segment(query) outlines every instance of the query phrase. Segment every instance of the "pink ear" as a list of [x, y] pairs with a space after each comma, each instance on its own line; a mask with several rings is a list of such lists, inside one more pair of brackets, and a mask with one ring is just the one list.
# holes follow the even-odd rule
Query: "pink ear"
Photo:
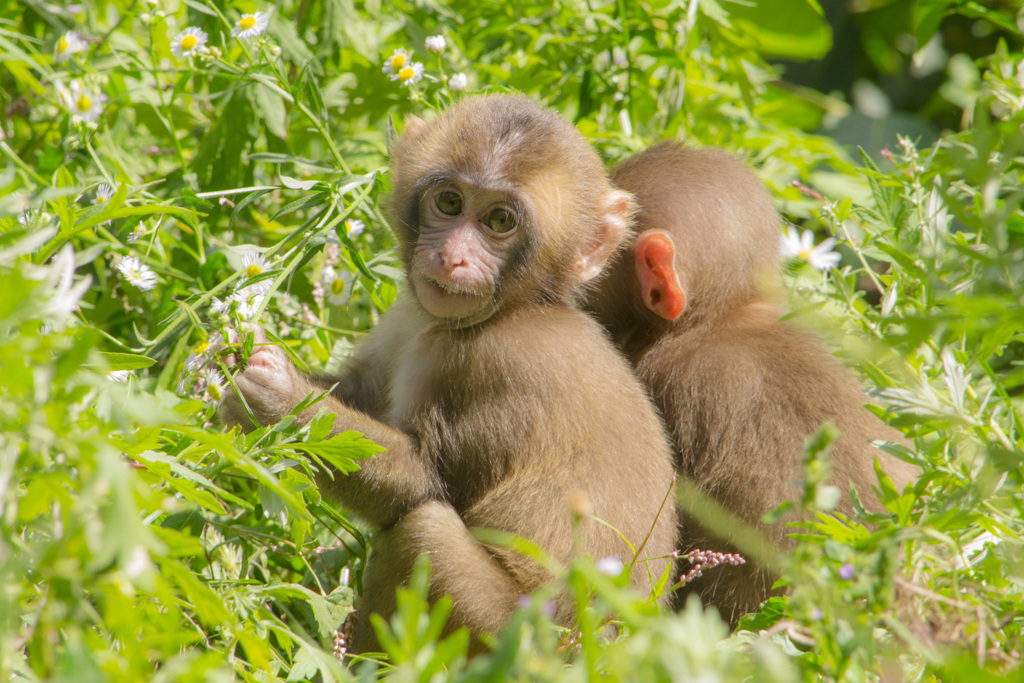
[[635, 265], [640, 284], [644, 304], [657, 315], [667, 320], [675, 320], [682, 314], [686, 306], [686, 297], [675, 268], [675, 250], [673, 241], [669, 235], [658, 231], [646, 231], [639, 236], [634, 246]]

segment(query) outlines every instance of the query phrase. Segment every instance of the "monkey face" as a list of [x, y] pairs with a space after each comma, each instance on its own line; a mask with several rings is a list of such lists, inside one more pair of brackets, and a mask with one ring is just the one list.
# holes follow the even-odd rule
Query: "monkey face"
[[631, 196], [611, 188], [602, 161], [572, 124], [523, 97], [508, 95], [491, 95], [463, 100], [429, 123], [413, 119], [392, 151], [394, 185], [388, 205], [412, 289], [424, 310], [453, 327], [467, 327], [482, 322], [501, 310], [557, 302], [570, 304], [574, 291], [595, 278], [620, 240], [631, 218]]
[[490, 317], [498, 307], [498, 283], [507, 275], [505, 266], [523, 239], [524, 215], [511, 193], [478, 187], [470, 183], [439, 180], [425, 191], [419, 204], [419, 234], [412, 252], [410, 267], [410, 284], [423, 307], [433, 316], [458, 321], [460, 325], [472, 324]]

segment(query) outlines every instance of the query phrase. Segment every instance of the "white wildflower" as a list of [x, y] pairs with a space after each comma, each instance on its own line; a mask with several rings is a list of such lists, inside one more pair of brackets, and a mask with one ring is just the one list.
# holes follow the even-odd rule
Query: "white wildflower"
[[349, 271], [339, 271], [331, 267], [325, 267], [322, 274], [323, 284], [327, 302], [333, 305], [339, 306], [347, 303], [351, 296], [355, 279], [355, 275]]
[[148, 291], [155, 288], [157, 281], [157, 276], [153, 272], [149, 266], [142, 263], [139, 258], [132, 256], [127, 256], [122, 259], [117, 267], [122, 274], [125, 280], [141, 291]]
[[102, 183], [97, 187], [95, 196], [92, 203], [95, 205], [109, 201], [115, 193], [114, 187], [107, 183]]
[[91, 284], [92, 280], [90, 275], [76, 283], [74, 282], [75, 266], [74, 250], [70, 245], [66, 245], [52, 258], [50, 267], [46, 274], [47, 284], [53, 294], [43, 305], [42, 314], [57, 323], [63, 323], [65, 319], [78, 309], [79, 302]]
[[824, 270], [837, 266], [840, 260], [840, 254], [831, 251], [836, 239], [830, 237], [815, 247], [813, 231], [807, 230], [801, 233], [791, 226], [781, 241], [781, 255], [786, 258], [797, 258], [805, 260], [818, 270]]
[[346, 220], [346, 225], [347, 235], [352, 238], [357, 237], [365, 231], [365, 223], [361, 220], [356, 219]]
[[622, 562], [618, 557], [612, 556], [607, 556], [595, 562], [595, 567], [597, 571], [603, 574], [617, 577], [622, 573], [624, 566]]
[[[246, 280], [250, 280], [263, 274], [267, 267], [266, 259], [262, 253], [254, 250], [250, 250], [243, 255], [243, 263], [244, 273]], [[267, 294], [273, 286], [272, 279], [264, 279], [247, 286], [248, 288], [253, 289], [263, 295]]]
[[201, 376], [205, 386], [205, 393], [214, 401], [218, 402], [222, 401], [224, 389], [227, 384], [225, 377], [218, 369], [212, 368], [208, 368], [202, 371]]
[[73, 80], [66, 89], [61, 83], [56, 84], [59, 100], [72, 116], [73, 121], [91, 122], [98, 118], [103, 110], [103, 105], [108, 98], [101, 92], [93, 92], [89, 90], [78, 80]]
[[455, 92], [460, 92], [465, 90], [468, 84], [468, 79], [466, 74], [460, 72], [455, 74], [448, 79], [448, 89]]
[[400, 70], [397, 75], [403, 86], [411, 86], [416, 84], [422, 79], [424, 71], [424, 67], [422, 63], [416, 62], [412, 62], [406, 67]]
[[130, 244], [136, 242], [148, 233], [143, 222], [140, 222], [131, 232], [127, 237], [127, 242]]
[[203, 340], [194, 347], [184, 362], [184, 367], [187, 372], [194, 373], [198, 371], [212, 358], [211, 345], [208, 340]]
[[205, 47], [208, 41], [208, 36], [203, 30], [196, 27], [188, 27], [176, 36], [175, 36], [171, 43], [171, 50], [174, 55], [179, 58], [191, 58], [198, 55]]
[[128, 382], [132, 375], [130, 371], [126, 370], [115, 370], [107, 373], [107, 378], [111, 381], [121, 383]]
[[435, 54], [440, 54], [446, 49], [446, 42], [443, 35], [436, 35], [426, 38], [425, 43], [427, 50]]
[[255, 13], [242, 15], [231, 32], [232, 37], [244, 39], [249, 39], [257, 37], [261, 35], [267, 30], [269, 23], [269, 14], [261, 11], [256, 11]]
[[245, 319], [251, 319], [255, 317], [265, 298], [265, 293], [253, 287], [244, 287], [235, 291], [231, 298], [236, 305], [237, 314]]
[[80, 35], [72, 31], [68, 31], [59, 38], [55, 47], [55, 62], [60, 63], [69, 59], [71, 55], [85, 51], [88, 47], [88, 42], [83, 39]]
[[399, 48], [394, 51], [392, 56], [386, 60], [383, 69], [383, 73], [389, 76], [392, 81], [398, 80], [399, 74], [411, 61], [411, 57], [412, 53], [403, 48]]
[[223, 315], [228, 312], [230, 305], [230, 301], [223, 301], [217, 297], [213, 297], [210, 304], [210, 311], [215, 315]]
[[163, 216], [161, 216], [150, 230], [142, 220], [127, 237], [127, 241], [130, 243], [134, 243], [146, 235], [159, 229], [163, 220]]
[[154, 567], [147, 550], [142, 544], [135, 546], [132, 550], [124, 569], [126, 576], [131, 579], [135, 579], [148, 572]]

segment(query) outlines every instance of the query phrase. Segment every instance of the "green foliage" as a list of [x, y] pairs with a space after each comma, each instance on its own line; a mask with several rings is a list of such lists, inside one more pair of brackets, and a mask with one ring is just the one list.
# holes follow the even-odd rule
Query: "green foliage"
[[[1024, 145], [1024, 85], [1019, 48], [1000, 40], [986, 57], [952, 56], [937, 98], [962, 111], [963, 126], [927, 147], [905, 138], [890, 150], [867, 149], [854, 160], [835, 141], [812, 132], [846, 106], [831, 97], [782, 82], [767, 57], [818, 58], [830, 50], [832, 31], [815, 0], [779, 2], [369, 2], [283, 0], [273, 7], [252, 2], [87, 0], [80, 4], [0, 0], [0, 388], [0, 678], [20, 680], [467, 680], [920, 680], [985, 681], [1018, 675], [1022, 638], [1024, 428], [1018, 410], [1024, 390], [1024, 219], [1020, 161]], [[584, 558], [563, 570], [552, 592], [531, 597], [487, 655], [469, 659], [465, 634], [440, 637], [449, 604], [427, 604], [423, 570], [399, 597], [400, 613], [379, 627], [388, 660], [346, 667], [334, 654], [335, 636], [351, 609], [368, 545], [363, 530], [319, 496], [312, 477], [325, 462], [349, 472], [380, 449], [352, 432], [330, 438], [326, 417], [299, 428], [291, 420], [244, 435], [214, 425], [215, 404], [231, 380], [223, 357], [246, 322], [263, 324], [301, 367], [333, 371], [393, 300], [401, 274], [384, 220], [388, 142], [410, 114], [425, 116], [464, 95], [455, 74], [465, 74], [469, 92], [512, 89], [534, 97], [572, 119], [610, 162], [668, 136], [733, 149], [751, 160], [791, 222], [841, 240], [841, 267], [821, 272], [797, 258], [789, 273], [794, 309], [818, 327], [879, 400], [876, 411], [907, 435], [907, 443], [880, 446], [922, 468], [922, 478], [903, 492], [880, 473], [879, 491], [889, 513], [848, 518], [831, 512], [837, 493], [825, 484], [833, 426], [809, 440], [801, 506], [810, 516], [784, 566], [789, 596], [770, 600], [734, 634], [696, 603], [668, 615]], [[924, 1], [860, 4], [861, 41], [880, 70], [894, 69], [901, 32], [925, 44], [953, 14], [1013, 32], [1018, 18], [997, 5]], [[395, 83], [381, 69], [400, 47], [426, 66], [419, 82]], [[549, 599], [559, 588], [572, 598], [576, 629], [553, 626]], [[245, 13], [272, 10], [266, 33], [250, 39], [230, 35]], [[186, 27], [202, 29], [210, 40], [192, 56], [178, 56]], [[432, 55], [424, 46], [427, 35], [444, 35], [446, 50]]]

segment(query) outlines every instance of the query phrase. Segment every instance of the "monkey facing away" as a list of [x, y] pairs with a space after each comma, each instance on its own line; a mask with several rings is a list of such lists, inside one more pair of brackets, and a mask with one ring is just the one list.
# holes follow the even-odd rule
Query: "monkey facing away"
[[[866, 400], [855, 377], [827, 352], [817, 337], [793, 323], [779, 319], [785, 312], [779, 302], [779, 219], [766, 188], [737, 158], [719, 149], [689, 149], [671, 142], [654, 146], [615, 167], [611, 182], [636, 196], [640, 206], [635, 238], [624, 243], [634, 253], [613, 263], [599, 288], [588, 293], [586, 307], [606, 327], [651, 393], [670, 434], [680, 474], [778, 547], [787, 546], [785, 522], [763, 524], [762, 515], [800, 493], [793, 484], [803, 478], [802, 461], [804, 440], [830, 419], [842, 434], [831, 449], [833, 467], [829, 481], [844, 493], [838, 511], [853, 514], [848, 488], [852, 482], [868, 509], [882, 509], [871, 485], [878, 485], [873, 466], [876, 457], [899, 489], [915, 478], [915, 468], [871, 446], [874, 439], [898, 440], [900, 436], [864, 407]], [[732, 624], [767, 598], [774, 580], [767, 568], [750, 562], [738, 567], [723, 566], [687, 586], [686, 592], [698, 592], [705, 604], [714, 604]], [[697, 548], [729, 552], [729, 544], [681, 513], [682, 553]]]
[[[562, 564], [581, 549], [595, 559], [614, 554], [629, 565], [634, 547], [642, 550], [631, 570], [632, 582], [644, 591], [667, 570], [676, 535], [676, 517], [671, 501], [662, 509], [674, 475], [669, 444], [651, 401], [597, 323], [572, 307], [573, 292], [597, 275], [622, 238], [631, 220], [631, 196], [612, 188], [598, 156], [570, 123], [519, 96], [495, 95], [464, 100], [430, 123], [413, 120], [393, 151], [393, 189], [389, 209], [409, 284], [337, 379], [303, 377], [277, 346], [259, 345], [235, 381], [261, 425], [279, 421], [307, 394], [338, 383], [334, 393], [299, 418], [308, 420], [319, 406], [336, 414], [335, 431], [357, 430], [387, 449], [352, 474], [317, 477], [323, 492], [381, 529], [366, 567], [351, 649], [359, 653], [377, 647], [368, 615], [393, 612], [395, 588], [407, 579], [417, 555], [428, 553], [432, 564], [431, 598], [450, 594], [454, 603], [448, 627], [467, 626], [474, 637], [501, 629], [522, 597], [552, 578], [538, 564], [507, 548], [481, 544], [469, 531], [477, 526], [525, 537]], [[231, 393], [220, 409], [226, 423], [246, 425], [250, 422], [237, 395]], [[583, 500], [606, 525], [585, 517], [575, 530], [570, 500]]]

